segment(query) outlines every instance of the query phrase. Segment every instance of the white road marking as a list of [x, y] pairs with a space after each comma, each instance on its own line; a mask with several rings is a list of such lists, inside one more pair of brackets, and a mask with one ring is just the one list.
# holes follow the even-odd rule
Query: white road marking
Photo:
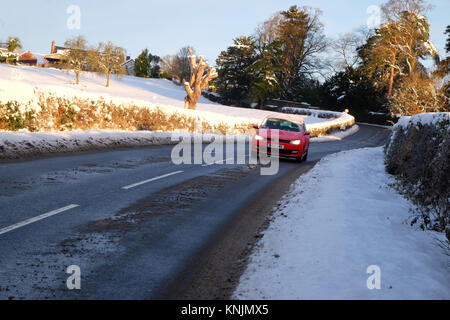
[[38, 216], [33, 218], [28, 219], [10, 226], [0, 229], [0, 235], [4, 234], [11, 231], [22, 227], [27, 225], [38, 221], [55, 215], [69, 210], [77, 207], [80, 205], [72, 204], [71, 205], [52, 211]]
[[122, 189], [127, 190], [144, 184], [158, 180], [174, 175], [185, 172], [183, 171], [178, 171], [170, 173], [164, 175], [153, 178], [143, 181], [136, 183], [123, 187], [122, 188]]
[[219, 164], [225, 162], [229, 160], [234, 160], [234, 156], [233, 158], [223, 159], [225, 160], [219, 160], [213, 163], [207, 164], [202, 165], [202, 167], [210, 166], [215, 164]]

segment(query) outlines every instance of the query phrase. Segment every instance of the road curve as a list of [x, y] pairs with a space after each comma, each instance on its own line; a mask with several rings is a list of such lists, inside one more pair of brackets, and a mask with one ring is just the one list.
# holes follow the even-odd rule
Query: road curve
[[[258, 166], [221, 164], [209, 165], [174, 165], [170, 157], [173, 146], [160, 146], [71, 155], [0, 164], [0, 299], [144, 299], [167, 298], [210, 298], [223, 297], [216, 290], [228, 290], [214, 284], [230, 276], [221, 272], [240, 255], [248, 238], [260, 227], [267, 215], [267, 211], [282, 195], [293, 180], [327, 154], [356, 148], [380, 146], [385, 143], [389, 130], [382, 128], [362, 125], [358, 133], [341, 141], [311, 144], [308, 162], [302, 164], [281, 160], [278, 174], [271, 176], [261, 176]], [[81, 289], [68, 290], [67, 283], [67, 266], [78, 265], [81, 271]], [[223, 265], [205, 272], [206, 260]], [[228, 258], [217, 254], [218, 247], [229, 253]], [[231, 243], [230, 234], [235, 238], [235, 245], [227, 247], [224, 243]], [[204, 275], [206, 280], [202, 282], [194, 275]]]

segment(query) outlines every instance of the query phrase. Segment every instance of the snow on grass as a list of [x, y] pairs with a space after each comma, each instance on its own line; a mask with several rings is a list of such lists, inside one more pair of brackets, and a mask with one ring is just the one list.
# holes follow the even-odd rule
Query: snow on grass
[[[181, 113], [190, 116], [200, 116], [208, 119], [214, 123], [226, 123], [231, 126], [244, 123], [260, 123], [266, 116], [277, 114], [274, 112], [245, 108], [229, 107], [212, 102], [204, 97], [200, 97], [196, 111], [184, 109], [184, 98], [186, 94], [183, 87], [176, 85], [170, 81], [162, 79], [150, 79], [127, 76], [123, 76], [119, 79], [112, 77], [109, 89], [105, 87], [105, 78], [94, 73], [82, 73], [79, 86], [74, 84], [75, 78], [72, 73], [50, 68], [43, 68], [20, 66], [0, 65], [0, 101], [5, 102], [15, 100], [25, 104], [30, 101], [36, 101], [38, 93], [52, 93], [58, 96], [69, 98], [73, 96], [95, 100], [102, 98], [107, 101], [111, 101], [117, 104], [144, 106], [152, 108], [158, 107], [169, 113]], [[312, 129], [316, 123], [326, 123], [328, 119], [324, 119], [314, 115], [310, 116], [298, 116], [303, 118], [308, 126], [308, 129]], [[336, 112], [337, 117], [343, 115]]]
[[[388, 186], [394, 179], [385, 173], [383, 151], [381, 147], [347, 151], [328, 156], [322, 160], [309, 172], [298, 179], [281, 202], [281, 206], [250, 259], [249, 264], [234, 295], [238, 299], [450, 299], [450, 259], [436, 241], [445, 237], [439, 233], [417, 230], [406, 223], [412, 205]], [[381, 289], [368, 290], [366, 283], [368, 278], [367, 267], [377, 265], [381, 270]]]

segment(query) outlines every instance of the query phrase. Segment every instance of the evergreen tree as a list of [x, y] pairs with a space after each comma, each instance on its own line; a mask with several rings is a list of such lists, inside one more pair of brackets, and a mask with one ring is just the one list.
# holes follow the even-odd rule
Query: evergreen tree
[[384, 92], [380, 92], [375, 86], [375, 81], [367, 75], [362, 68], [346, 68], [345, 70], [337, 73], [326, 81], [322, 86], [322, 104], [328, 109], [342, 111], [349, 108], [351, 114], [355, 116], [358, 121], [365, 121], [369, 116], [369, 112], [387, 113], [385, 96]]
[[151, 54], [148, 49], [144, 49], [139, 56], [135, 59], [135, 72], [136, 76], [141, 77], [146, 77], [159, 78], [160, 74], [160, 65], [161, 59], [159, 56]]
[[272, 43], [265, 45], [265, 47], [257, 57], [256, 60], [247, 70], [252, 76], [253, 80], [250, 93], [252, 100], [258, 102], [261, 109], [267, 100], [278, 96], [281, 92], [280, 84], [278, 79], [281, 71], [282, 61], [282, 56], [281, 41], [273, 41]]
[[275, 27], [277, 38], [282, 42], [283, 60], [281, 78], [279, 79], [285, 98], [293, 100], [297, 99], [301, 96], [300, 92], [303, 86], [304, 79], [311, 76], [321, 68], [321, 63], [317, 56], [327, 48], [327, 41], [323, 33], [323, 25], [319, 22], [320, 11], [307, 8], [300, 8], [297, 6], [292, 6], [286, 11], [282, 11], [278, 26]]
[[237, 106], [240, 106], [243, 100], [249, 98], [251, 85], [253, 80], [252, 75], [249, 71], [249, 67], [256, 61], [255, 44], [253, 37], [247, 37], [243, 36], [235, 39], [233, 44], [226, 51], [222, 51], [216, 62], [219, 76], [217, 80], [217, 90], [223, 99], [234, 101]]
[[149, 53], [148, 49], [144, 49], [141, 53], [135, 60], [135, 72], [136, 76], [141, 77], [149, 77], [150, 75], [150, 68]]
[[16, 37], [9, 37], [8, 42], [8, 50], [9, 52], [13, 52], [17, 49], [21, 49], [22, 47], [20, 39]]

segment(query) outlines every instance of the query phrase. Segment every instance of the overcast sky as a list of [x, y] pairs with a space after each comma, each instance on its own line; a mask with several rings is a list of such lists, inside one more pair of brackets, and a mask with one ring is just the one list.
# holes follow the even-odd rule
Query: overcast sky
[[[83, 0], [44, 0], [22, 1], [0, 0], [0, 41], [4, 41], [9, 36], [16, 36], [21, 39], [24, 49], [39, 53], [49, 53], [52, 39], [61, 46], [66, 39], [79, 34], [84, 35], [92, 45], [102, 41], [111, 41], [124, 47], [132, 57], [136, 57], [142, 49], [147, 48], [154, 54], [162, 56], [176, 53], [181, 46], [192, 45], [199, 54], [203, 55], [213, 64], [221, 51], [227, 48], [235, 37], [252, 34], [257, 26], [277, 11], [284, 10], [295, 4], [301, 6], [305, 5], [320, 8], [323, 12], [321, 19], [324, 25], [326, 37], [335, 37], [339, 34], [347, 32], [366, 24], [371, 17], [366, 10], [371, 6], [381, 4], [385, 1], [373, 0], [305, 0], [301, 1], [285, 0], [227, 0], [223, 1], [207, 0], [188, 1], [184, 0], [139, 0], [115, 1], [97, 0], [93, 1]], [[449, 23], [450, 0], [430, 0], [435, 9], [426, 14], [431, 26], [431, 39], [440, 53], [444, 54], [445, 38], [444, 34], [445, 28]], [[80, 24], [78, 29], [76, 8], [80, 10]], [[73, 9], [73, 5], [78, 6], [68, 13], [68, 8]]]

